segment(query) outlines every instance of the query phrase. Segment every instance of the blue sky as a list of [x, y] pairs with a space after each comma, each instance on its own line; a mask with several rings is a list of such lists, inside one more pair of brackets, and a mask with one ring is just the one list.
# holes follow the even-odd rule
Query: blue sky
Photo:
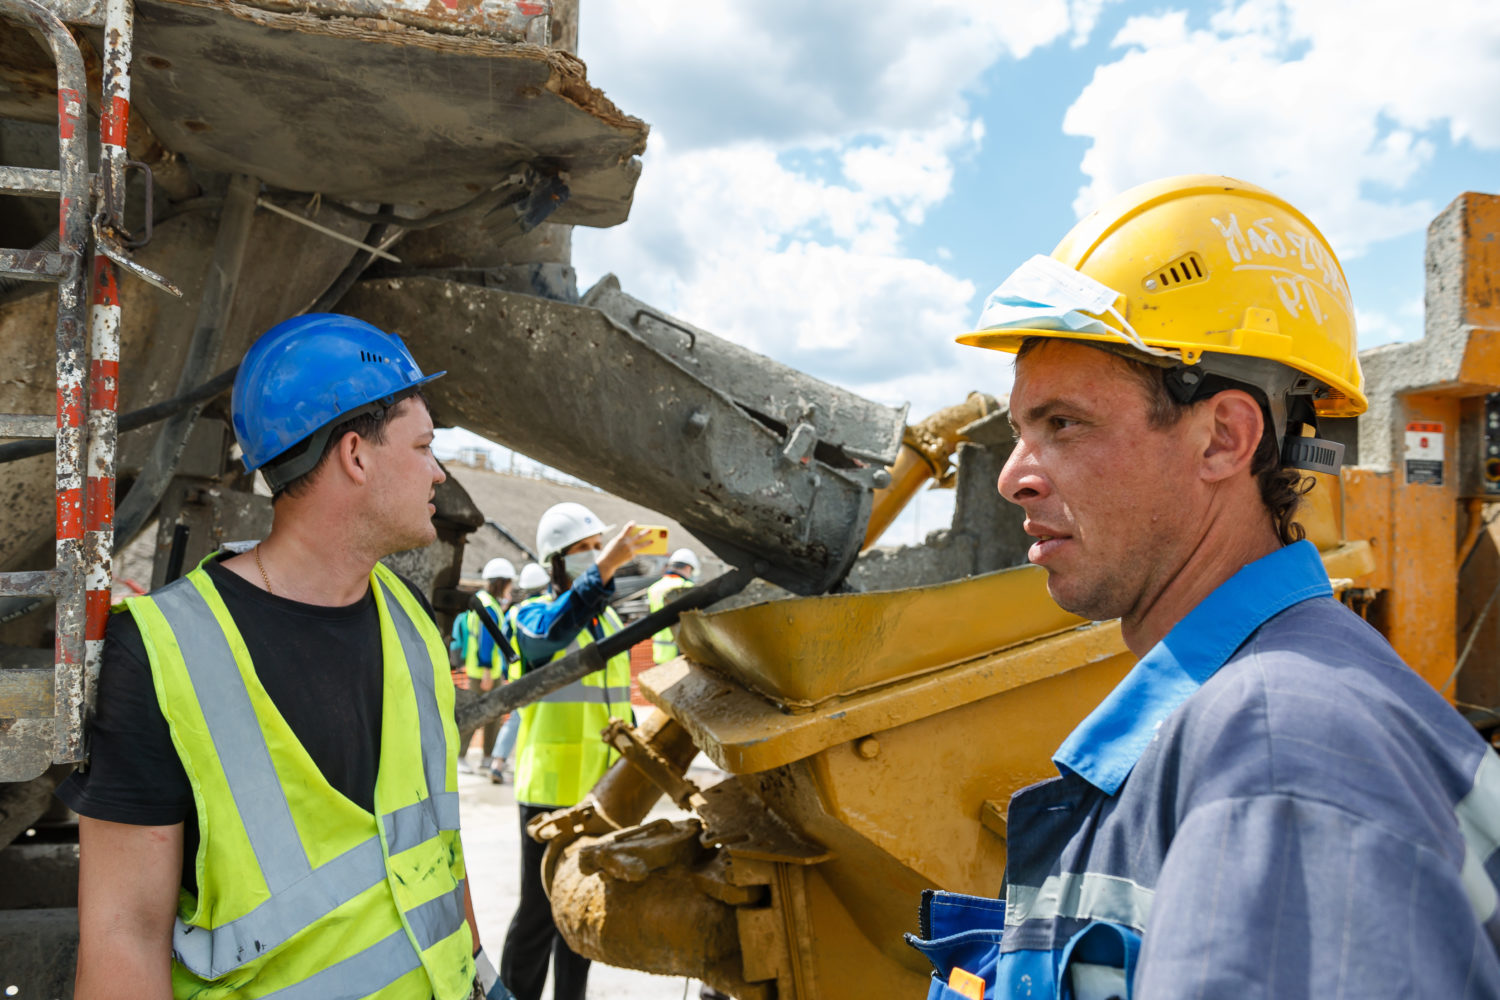
[[[1000, 356], [952, 346], [992, 286], [1031, 253], [1047, 252], [1090, 206], [1139, 182], [1177, 173], [1225, 172], [1270, 188], [1297, 204], [1324, 230], [1344, 264], [1358, 311], [1363, 347], [1420, 336], [1424, 230], [1433, 215], [1463, 190], [1500, 191], [1500, 2], [1448, 0], [1414, 9], [1408, 0], [1242, 0], [1238, 2], [1142, 3], [1125, 0], [929, 0], [920, 6], [888, 0], [658, 0], [649, 5], [584, 3], [579, 45], [592, 81], [624, 110], [652, 123], [652, 134], [630, 221], [609, 231], [575, 230], [574, 259], [582, 287], [613, 271], [628, 292], [730, 339], [887, 403], [911, 402], [915, 418], [975, 390], [1005, 392], [1010, 370]], [[952, 504], [933, 496], [887, 536], [907, 542], [943, 522]]]

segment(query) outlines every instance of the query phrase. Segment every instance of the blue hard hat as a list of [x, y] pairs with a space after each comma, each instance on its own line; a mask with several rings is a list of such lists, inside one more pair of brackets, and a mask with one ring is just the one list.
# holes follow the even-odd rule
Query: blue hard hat
[[274, 326], [255, 342], [242, 360], [234, 384], [231, 404], [233, 427], [247, 472], [260, 468], [274, 490], [312, 469], [318, 461], [334, 424], [362, 412], [387, 407], [446, 372], [424, 375], [400, 338], [361, 320], [338, 314], [316, 313], [295, 317]]

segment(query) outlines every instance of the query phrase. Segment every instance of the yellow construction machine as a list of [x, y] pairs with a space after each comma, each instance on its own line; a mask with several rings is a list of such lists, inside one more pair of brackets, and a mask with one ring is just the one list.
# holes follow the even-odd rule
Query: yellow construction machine
[[[614, 226], [627, 218], [649, 129], [595, 90], [576, 56], [577, 0], [0, 0], [0, 576], [0, 981], [37, 995], [69, 995], [78, 849], [65, 816], [44, 821], [56, 782], [85, 760], [112, 580], [111, 557], [137, 536], [154, 537], [153, 587], [226, 541], [260, 539], [270, 524], [269, 499], [235, 467], [223, 400], [237, 362], [258, 333], [301, 311], [345, 311], [402, 335], [425, 371], [448, 370], [429, 395], [433, 415], [677, 520], [735, 570], [681, 598], [680, 657], [641, 676], [657, 711], [645, 726], [604, 734], [624, 757], [585, 803], [539, 822], [556, 917], [575, 950], [608, 963], [699, 978], [743, 1000], [921, 995], [924, 963], [902, 943], [924, 887], [993, 894], [1001, 888], [1009, 794], [1051, 772], [1051, 750], [1131, 665], [1115, 624], [1080, 622], [1049, 601], [1042, 572], [1026, 566], [1019, 516], [995, 496], [994, 479], [1013, 445], [1002, 401], [979, 394], [922, 422], [754, 354], [627, 295], [611, 276], [580, 294], [569, 262], [572, 225]], [[1407, 662], [1484, 726], [1497, 717], [1500, 565], [1487, 524], [1500, 475], [1500, 198], [1464, 194], [1431, 227], [1426, 338], [1365, 355], [1370, 412], [1340, 430], [1350, 467], [1312, 492], [1306, 522], [1342, 598], [1384, 632]], [[436, 495], [438, 542], [390, 559], [448, 615], [464, 607], [457, 586], [465, 538], [484, 518], [451, 478]], [[934, 480], [957, 491], [953, 525], [901, 550], [870, 547], [910, 497]], [[596, 665], [606, 641], [488, 694], [475, 711], [496, 713]], [[729, 775], [711, 788], [683, 775], [701, 750]], [[645, 823], [663, 794], [691, 813]], [[648, 636], [663, 625], [647, 617], [615, 637]]]

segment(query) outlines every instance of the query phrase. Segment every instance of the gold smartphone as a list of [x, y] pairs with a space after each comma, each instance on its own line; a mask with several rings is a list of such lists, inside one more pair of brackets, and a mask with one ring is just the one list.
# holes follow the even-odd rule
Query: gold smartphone
[[637, 550], [637, 554], [650, 555], [667, 555], [669, 551], [669, 543], [668, 538], [669, 530], [666, 526], [644, 525], [637, 525], [637, 531], [646, 531], [650, 533], [647, 545], [643, 548]]

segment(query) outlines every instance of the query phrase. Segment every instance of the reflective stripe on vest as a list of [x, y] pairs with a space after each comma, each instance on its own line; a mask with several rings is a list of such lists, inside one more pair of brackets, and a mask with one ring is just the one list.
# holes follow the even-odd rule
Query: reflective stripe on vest
[[[653, 613], [662, 609], [670, 596], [679, 590], [690, 588], [695, 585], [690, 580], [669, 573], [653, 583], [648, 590], [648, 609]], [[653, 635], [653, 660], [657, 663], [669, 662], [680, 654], [671, 626], [660, 630]]]
[[278, 1000], [325, 1000], [366, 997], [421, 966], [420, 960], [403, 931], [397, 931], [357, 954], [341, 961], [291, 986], [270, 994]]
[[[616, 686], [591, 685], [578, 680], [536, 699], [537, 702], [569, 703], [598, 703], [606, 705], [625, 703], [630, 699], [630, 685]], [[570, 647], [565, 652], [572, 652], [575, 647]]]
[[[628, 652], [612, 657], [603, 668], [522, 708], [514, 758], [516, 775], [515, 798], [522, 803], [560, 807], [574, 806], [595, 784], [618, 755], [599, 738], [611, 718], [630, 719], [630, 672]], [[596, 641], [586, 627], [551, 658], [555, 661]], [[623, 626], [613, 609], [607, 608], [599, 618], [605, 637], [619, 631]], [[513, 676], [518, 675], [519, 665], [512, 665]]]
[[[406, 923], [389, 936], [293, 983], [257, 995], [279, 997], [363, 997], [423, 966], [424, 952], [456, 934], [466, 924], [461, 854], [457, 853], [458, 795], [446, 789], [448, 741], [434, 683], [436, 657], [408, 612], [379, 572], [372, 578], [410, 674], [426, 797], [381, 815], [373, 836], [315, 867], [311, 864], [259, 718], [226, 629], [193, 578], [213, 590], [205, 572], [199, 571], [144, 598], [166, 624], [178, 654], [241, 828], [270, 897], [236, 918], [207, 929], [177, 918], [173, 934], [174, 956], [183, 969], [204, 980], [219, 979], [254, 962], [365, 893], [399, 877], [387, 859], [421, 847], [423, 852], [407, 860], [455, 866], [452, 888], [420, 904], [390, 909], [391, 889], [370, 899], [385, 898], [389, 924]], [[167, 655], [158, 631], [148, 632], [138, 611], [147, 643], [160, 699], [167, 698], [157, 659]], [[466, 944], [441, 948], [442, 967], [467, 958]], [[177, 713], [177, 725], [191, 724], [191, 716]], [[455, 993], [456, 987], [445, 982], [443, 992]], [[180, 710], [184, 696], [173, 695]], [[386, 699], [392, 697], [388, 673]]]

